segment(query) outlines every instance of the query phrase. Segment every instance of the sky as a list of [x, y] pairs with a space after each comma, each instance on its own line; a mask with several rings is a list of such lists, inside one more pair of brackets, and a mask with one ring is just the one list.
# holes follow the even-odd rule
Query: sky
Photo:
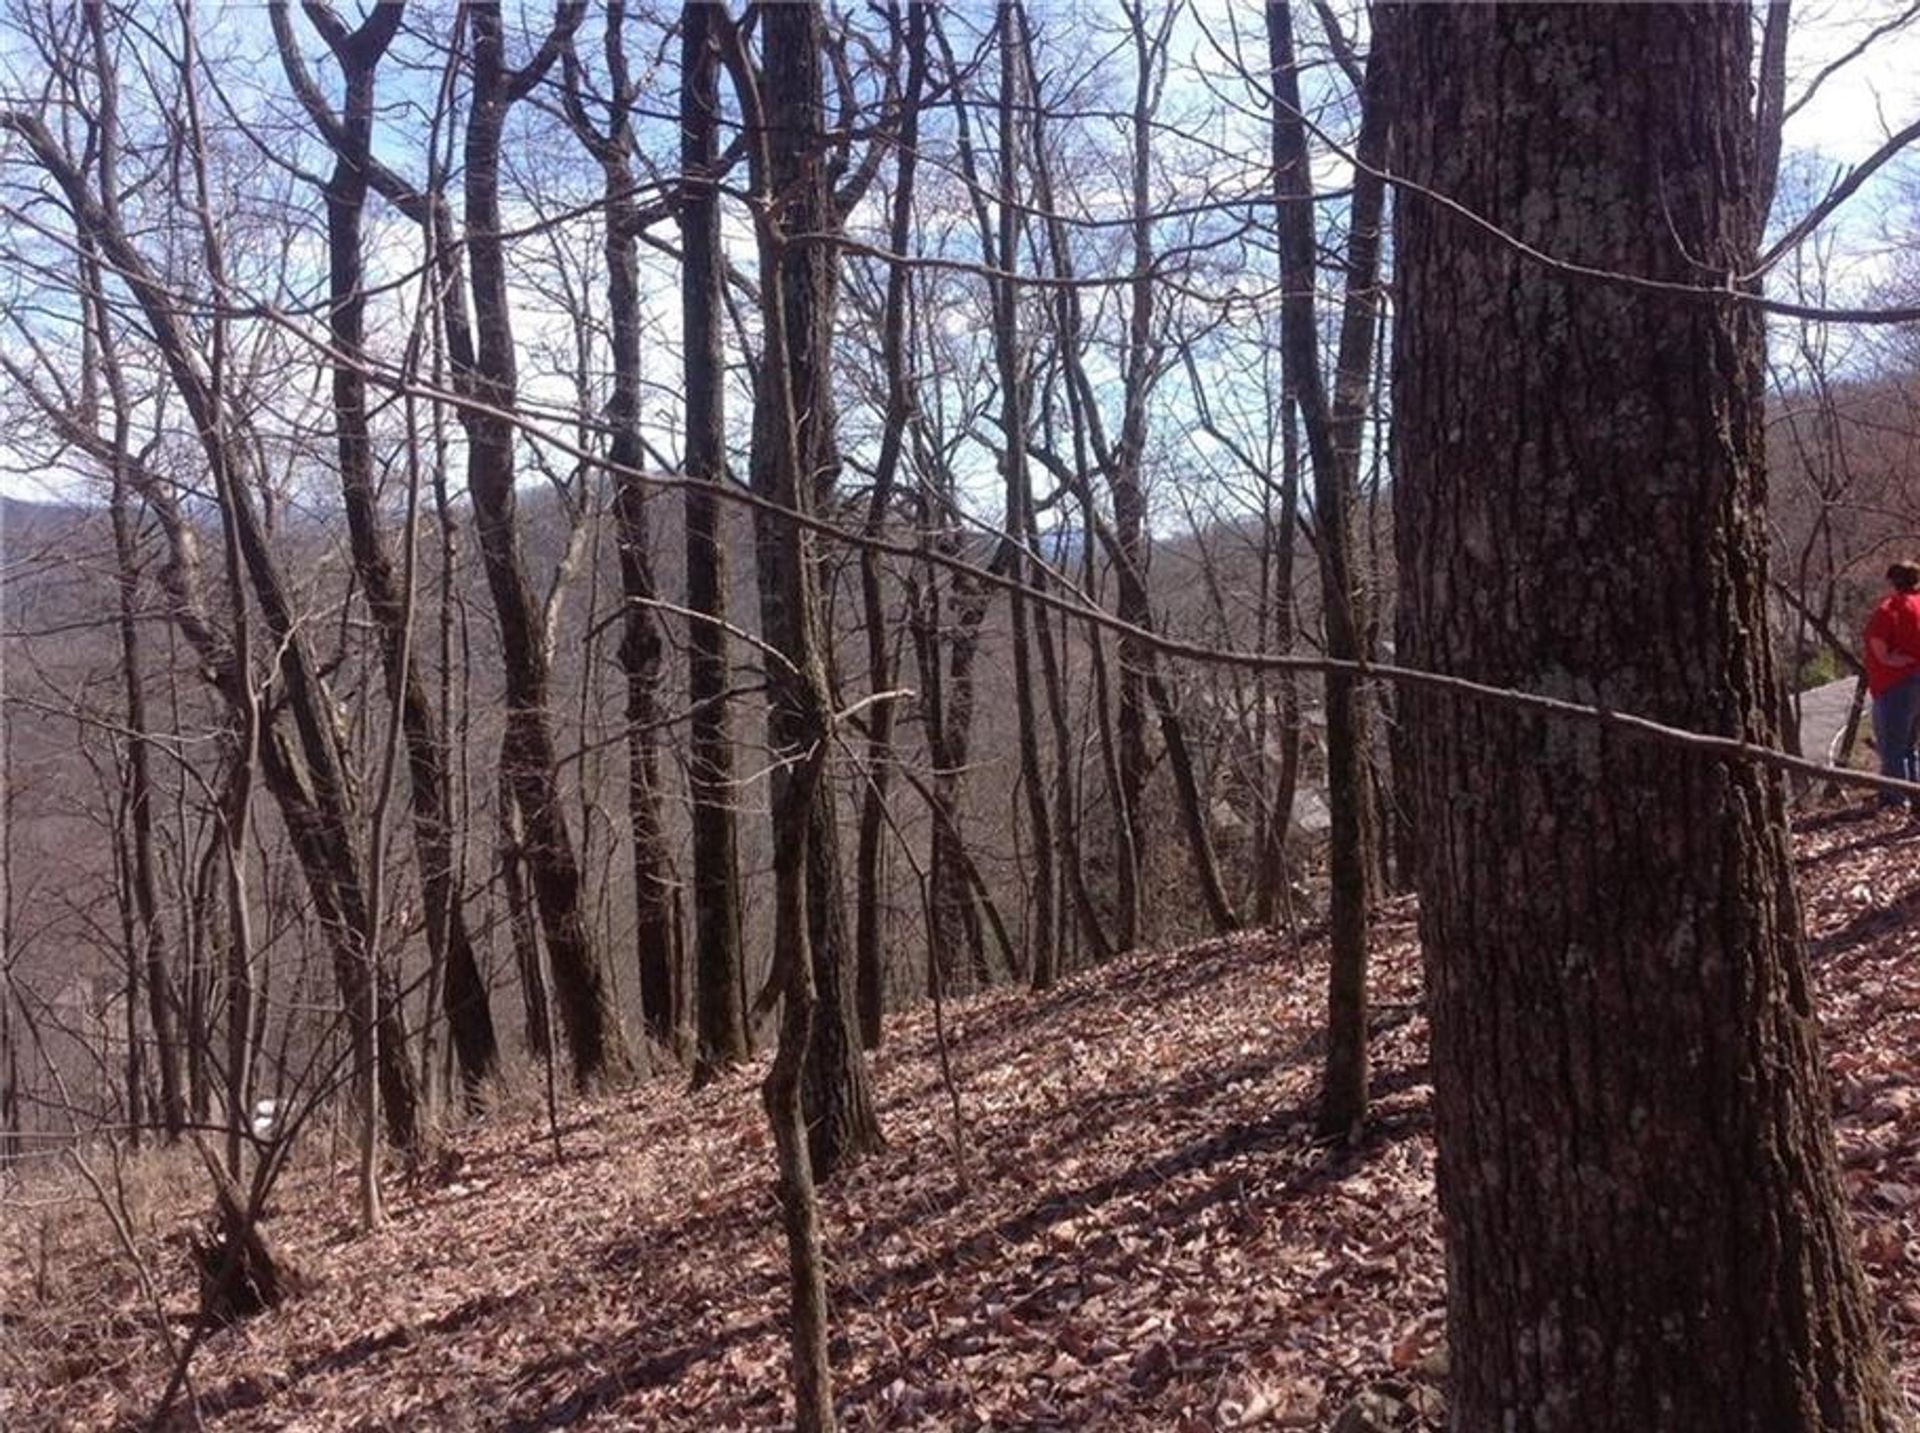
[[[1835, 159], [1858, 158], [1920, 112], [1920, 17], [1902, 31], [1883, 38], [1817, 90], [1813, 99], [1788, 123], [1788, 146], [1816, 150]], [[1892, 0], [1815, 0], [1795, 6], [1795, 27], [1789, 60], [1789, 96], [1799, 94], [1821, 69], [1842, 57], [1869, 32], [1908, 13], [1908, 5]]]
[[[1906, 17], [1908, 24], [1878, 39], [1818, 84], [1789, 120], [1786, 135], [1788, 181], [1783, 183], [1780, 219], [1791, 220], [1795, 204], [1811, 203], [1839, 174], [1872, 151], [1894, 130], [1920, 116], [1920, 15], [1903, 0], [1796, 0], [1788, 89], [1792, 104], [1822, 72], [1844, 58], [1877, 28]], [[1920, 194], [1920, 159], [1899, 161], [1858, 195], [1830, 225], [1821, 243], [1830, 260], [1836, 299], [1871, 301], [1874, 285], [1888, 273], [1895, 244], [1910, 237], [1909, 221], [1890, 203], [1904, 180]], [[265, 30], [263, 8], [252, 0], [206, 6], [210, 24], [233, 39]], [[28, 498], [49, 496], [45, 474], [27, 472], [0, 437], [0, 493]], [[0, 82], [15, 94], [30, 77], [31, 64], [0, 25]], [[1198, 0], [1199, 13], [1217, 35], [1226, 35], [1225, 17], [1232, 12], [1244, 29], [1250, 10], [1230, 0]], [[1870, 343], [1870, 336], [1841, 336], [1839, 349]], [[276, 61], [261, 83], [281, 84]], [[1043, 16], [1058, 0], [1030, 0]], [[530, 313], [522, 332], [540, 327], [539, 315]], [[1206, 103], [1196, 81], [1194, 101]], [[675, 299], [670, 285], [662, 299]]]

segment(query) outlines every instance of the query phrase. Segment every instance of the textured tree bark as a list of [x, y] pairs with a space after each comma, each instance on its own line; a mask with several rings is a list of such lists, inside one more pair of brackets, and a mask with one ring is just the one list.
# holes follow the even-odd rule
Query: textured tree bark
[[545, 75], [583, 14], [581, 3], [562, 4], [553, 30], [528, 65], [510, 70], [505, 64], [503, 23], [499, 7], [481, 5], [470, 10], [473, 39], [472, 98], [465, 147], [465, 216], [474, 305], [473, 365], [459, 377], [482, 406], [462, 410], [468, 437], [468, 480], [483, 561], [500, 628], [506, 684], [506, 736], [501, 760], [526, 832], [523, 851], [540, 917], [576, 1083], [584, 1085], [625, 1076], [632, 1066], [615, 1003], [582, 910], [581, 878], [562, 801], [550, 721], [549, 660], [522, 560], [516, 516], [514, 425], [507, 415], [515, 401], [517, 372], [499, 198], [500, 142], [508, 109]]
[[848, 930], [839, 849], [837, 803], [823, 776], [816, 782], [807, 847], [809, 938], [818, 1002], [810, 1030], [804, 1092], [813, 1175], [823, 1182], [831, 1179], [845, 1165], [884, 1145], [873, 1100], [870, 1074], [858, 1027], [852, 941]]
[[[970, 755], [975, 691], [973, 672], [982, 626], [989, 609], [990, 589], [961, 573], [951, 574], [947, 601], [943, 602], [936, 568], [927, 561], [910, 601], [912, 632], [920, 678], [919, 706], [932, 770], [925, 794], [932, 814], [928, 863], [930, 886], [927, 989], [953, 990], [963, 983], [962, 973], [984, 968], [983, 932], [967, 874], [968, 857], [960, 822], [961, 799]], [[956, 554], [961, 546], [947, 510], [949, 492], [937, 503], [922, 503], [921, 524], [930, 544]]]
[[501, 781], [497, 795], [497, 830], [496, 849], [510, 943], [522, 993], [524, 1019], [523, 1032], [529, 1051], [543, 1060], [552, 1057], [550, 1008], [539, 946], [538, 927], [527, 892], [521, 826], [509, 782]]
[[715, 490], [725, 477], [724, 349], [721, 322], [725, 276], [717, 192], [709, 177], [718, 161], [718, 58], [712, 26], [725, 15], [710, 4], [690, 3], [682, 11], [681, 155], [685, 178], [678, 214], [683, 246], [682, 315], [686, 413], [685, 466], [691, 479], [684, 498], [687, 606], [706, 620], [691, 620], [688, 627], [689, 747], [694, 914], [695, 1083], [703, 1083], [750, 1053], [745, 1009], [732, 738], [727, 691], [727, 563]]
[[[1409, 750], [1435, 1077], [1440, 1199], [1446, 1221], [1453, 1427], [1477, 1430], [1888, 1430], [1903, 1426], [1855, 1253], [1838, 1175], [1777, 777], [1412, 688], [1401, 703]], [[1771, 744], [1759, 315], [1745, 306], [1569, 281], [1415, 192], [1399, 193], [1396, 230], [1401, 299], [1395, 362], [1400, 654], [1408, 665], [1647, 715], [1678, 726]], [[1400, 169], [1516, 238], [1567, 261], [1708, 288], [1752, 266], [1757, 232], [1748, 101], [1751, 17], [1744, 6], [1407, 6], [1394, 23], [1406, 94]]]
[[[778, 257], [783, 372], [770, 354], [761, 364], [754, 420], [751, 477], [756, 492], [779, 504], [812, 506], [837, 469], [830, 367], [838, 255], [829, 243], [780, 243]], [[810, 1024], [804, 1093], [814, 1175], [824, 1181], [841, 1165], [882, 1143], [853, 1005], [852, 946], [847, 934], [832, 789], [823, 777], [814, 783], [805, 865], [810, 951], [817, 1002]], [[820, 68], [823, 22], [817, 4], [779, 5], [765, 12], [764, 102], [769, 141], [757, 177], [771, 193], [787, 197], [780, 220], [783, 234], [816, 234], [835, 226], [824, 166], [824, 106]], [[778, 687], [798, 651], [822, 665], [821, 680], [826, 683], [825, 653], [811, 650], [819, 626], [819, 571], [799, 585], [783, 573], [789, 525], [757, 509], [755, 526], [763, 637], [785, 658], [767, 661], [768, 679]], [[778, 701], [770, 711], [771, 746], [786, 759], [796, 759], [816, 736]], [[781, 412], [789, 389], [800, 470], [794, 495], [783, 493]], [[809, 568], [818, 568], [811, 541], [800, 544]], [[775, 773], [775, 807], [790, 774]]]

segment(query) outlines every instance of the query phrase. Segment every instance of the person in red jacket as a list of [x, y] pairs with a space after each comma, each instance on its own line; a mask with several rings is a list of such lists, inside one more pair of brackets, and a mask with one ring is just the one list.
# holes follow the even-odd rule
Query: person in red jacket
[[[1867, 622], [1863, 641], [1867, 682], [1873, 700], [1872, 719], [1881, 775], [1912, 781], [1920, 778], [1920, 761], [1916, 757], [1916, 727], [1920, 722], [1920, 564], [1901, 560], [1888, 567], [1886, 577], [1893, 590], [1877, 604]], [[1879, 792], [1879, 805], [1889, 808], [1902, 804], [1897, 792]], [[1920, 813], [1920, 799], [1912, 804]]]

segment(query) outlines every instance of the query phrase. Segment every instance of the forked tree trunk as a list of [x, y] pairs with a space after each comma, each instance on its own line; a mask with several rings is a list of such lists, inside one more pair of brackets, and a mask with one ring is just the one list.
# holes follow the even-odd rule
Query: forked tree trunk
[[379, 634], [382, 664], [389, 700], [398, 695], [408, 762], [408, 792], [430, 961], [445, 977], [440, 989], [464, 1091], [471, 1102], [497, 1066], [498, 1050], [488, 995], [457, 888], [452, 793], [444, 741], [409, 641], [410, 601], [396, 573], [380, 523], [364, 370], [365, 283], [362, 230], [369, 180], [377, 67], [399, 25], [401, 6], [379, 5], [359, 28], [349, 32], [330, 11], [311, 11], [342, 72], [345, 96], [338, 116], [331, 114], [301, 59], [283, 1], [270, 10], [277, 41], [293, 86], [337, 158], [326, 188], [330, 290], [329, 327], [336, 355], [332, 385], [340, 482], [354, 566]]
[[[1891, 1430], [1905, 1425], [1878, 1340], [1839, 1178], [1778, 778], [1769, 772], [1414, 688], [1401, 702], [1414, 816], [1433, 1052], [1439, 1195], [1447, 1226], [1452, 1426], [1471, 1430]], [[1574, 279], [1518, 254], [1501, 238], [1412, 191], [1400, 192], [1396, 228], [1401, 300], [1395, 363], [1400, 658], [1410, 666], [1637, 713], [1679, 727], [1772, 744], [1772, 678], [1767, 647], [1760, 315], [1747, 306]], [[1748, 8], [1675, 6], [1409, 6], [1395, 21], [1406, 94], [1402, 173], [1557, 260], [1709, 290], [1754, 265]]]

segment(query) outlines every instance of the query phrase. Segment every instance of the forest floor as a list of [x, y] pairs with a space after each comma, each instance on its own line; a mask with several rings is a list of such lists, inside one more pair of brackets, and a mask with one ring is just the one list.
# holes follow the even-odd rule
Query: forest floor
[[[1375, 1114], [1358, 1149], [1329, 1149], [1311, 1139], [1325, 947], [1254, 935], [1126, 958], [1038, 997], [1006, 989], [948, 1006], [946, 1026], [965, 1134], [963, 1175], [929, 1008], [892, 1019], [874, 1069], [888, 1148], [844, 1176], [823, 1201], [834, 1308], [837, 1393], [849, 1428], [1323, 1428], [1363, 1395], [1386, 1427], [1437, 1427], [1443, 1270], [1433, 1198], [1428, 1079], [1410, 903], [1383, 912], [1376, 951]], [[755, 1067], [693, 1095], [666, 1081], [564, 1108], [559, 1160], [540, 1118], [501, 1115], [458, 1134], [465, 1165], [444, 1181], [394, 1193], [390, 1228], [356, 1236], [349, 1165], [290, 1178], [266, 1229], [315, 1283], [283, 1309], [211, 1337], [193, 1365], [193, 1388], [206, 1426], [238, 1429], [763, 1428], [785, 1411], [784, 1266]], [[1850, 1194], [1902, 1383], [1920, 1391], [1920, 834], [1839, 814], [1804, 822], [1797, 847]], [[49, 1200], [37, 1221], [16, 1220], [0, 1253], [0, 1427], [108, 1428], [146, 1420], [167, 1368], [136, 1280], [98, 1218]], [[179, 1332], [190, 1322], [194, 1291], [180, 1244], [194, 1182], [148, 1189], [132, 1230]]]

